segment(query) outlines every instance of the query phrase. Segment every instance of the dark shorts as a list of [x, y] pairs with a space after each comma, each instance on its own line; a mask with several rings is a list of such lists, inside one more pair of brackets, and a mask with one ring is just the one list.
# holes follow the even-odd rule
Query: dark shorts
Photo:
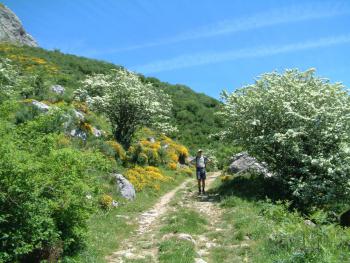
[[206, 172], [205, 168], [196, 168], [196, 174], [197, 180], [205, 180], [206, 178]]

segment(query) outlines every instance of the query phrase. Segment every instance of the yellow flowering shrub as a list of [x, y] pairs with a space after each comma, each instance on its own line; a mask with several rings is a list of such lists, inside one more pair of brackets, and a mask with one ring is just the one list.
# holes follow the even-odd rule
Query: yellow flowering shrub
[[172, 161], [176, 163], [178, 162], [179, 158], [179, 157], [175, 152], [171, 152], [170, 154], [169, 152], [169, 156], [171, 160]]
[[110, 195], [104, 194], [103, 194], [100, 199], [99, 202], [102, 208], [106, 209], [112, 206], [113, 199]]
[[185, 167], [181, 168], [180, 172], [185, 174], [189, 176], [192, 176], [194, 171], [189, 167]]
[[22, 67], [25, 71], [30, 72], [37, 70], [43, 70], [49, 73], [55, 73], [58, 71], [58, 67], [55, 65], [46, 61], [45, 59], [16, 53], [17, 54], [10, 54], [6, 56], [10, 59], [15, 63]]
[[[170, 138], [163, 134], [157, 134], [148, 129], [142, 129], [141, 132], [142, 134], [138, 137], [138, 141], [131, 146], [127, 152], [127, 155], [130, 162], [135, 162], [141, 165], [145, 165], [158, 166], [161, 164], [168, 166], [171, 170], [176, 170], [177, 164], [179, 162], [183, 164], [185, 163], [186, 159], [189, 155], [188, 149], [184, 146], [174, 141]], [[149, 139], [144, 138], [154, 138], [154, 141]]]
[[121, 159], [119, 160], [124, 160], [126, 157], [126, 153], [122, 145], [115, 141], [107, 141], [107, 142], [114, 150], [116, 154], [117, 158]]
[[147, 140], [141, 140], [140, 143], [143, 147], [148, 148], [155, 149], [153, 150], [158, 150], [162, 147], [161, 146], [159, 141], [151, 142]]
[[177, 168], [177, 163], [173, 162], [171, 162], [168, 164], [168, 168], [170, 168], [172, 170], [176, 170]]
[[146, 188], [151, 188], [156, 190], [160, 190], [160, 185], [162, 182], [166, 182], [173, 179], [170, 177], [162, 174], [162, 172], [157, 168], [152, 166], [148, 166], [144, 167], [137, 166], [135, 167], [127, 170], [125, 174], [126, 178], [132, 183], [136, 190], [137, 191], [141, 191]]

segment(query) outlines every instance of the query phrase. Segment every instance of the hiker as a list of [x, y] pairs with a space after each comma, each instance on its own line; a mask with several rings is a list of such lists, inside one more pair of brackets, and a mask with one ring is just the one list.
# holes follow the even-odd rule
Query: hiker
[[191, 162], [195, 162], [196, 168], [196, 175], [198, 182], [198, 188], [199, 194], [205, 194], [205, 189], [206, 171], [206, 166], [209, 161], [209, 159], [203, 155], [203, 150], [199, 149], [196, 156]]

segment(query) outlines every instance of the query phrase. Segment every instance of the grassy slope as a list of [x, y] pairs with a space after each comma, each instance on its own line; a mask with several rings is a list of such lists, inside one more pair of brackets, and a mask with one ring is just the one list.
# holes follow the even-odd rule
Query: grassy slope
[[222, 235], [217, 236], [221, 246], [211, 250], [209, 263], [244, 262], [267, 263], [271, 262], [288, 263], [300, 263], [305, 262], [324, 263], [349, 262], [350, 254], [349, 244], [350, 238], [350, 231], [334, 224], [328, 224], [321, 213], [317, 213], [310, 218], [316, 223], [315, 227], [305, 223], [305, 218], [295, 211], [289, 211], [284, 204], [267, 200], [264, 194], [264, 188], [263, 181], [254, 177], [235, 177], [223, 183], [217, 182], [217, 187], [214, 191], [220, 194], [220, 204], [224, 210], [223, 225], [227, 231]]

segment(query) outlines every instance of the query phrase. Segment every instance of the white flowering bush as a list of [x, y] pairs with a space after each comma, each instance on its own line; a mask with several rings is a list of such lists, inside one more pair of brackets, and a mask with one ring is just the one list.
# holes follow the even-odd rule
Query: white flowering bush
[[350, 150], [349, 146], [350, 124], [350, 104], [348, 91], [339, 83], [332, 84], [328, 80], [315, 77], [313, 69], [303, 72], [296, 70], [288, 70], [281, 74], [275, 72], [263, 75], [254, 84], [242, 88], [230, 94], [223, 92], [222, 96], [224, 104], [220, 114], [226, 124], [226, 128], [220, 135], [239, 143], [260, 160], [266, 162], [276, 175], [287, 187], [288, 194], [292, 197], [296, 204], [305, 209], [315, 207], [325, 208], [336, 203], [342, 203], [349, 199], [350, 189]]
[[151, 84], [144, 84], [136, 74], [123, 69], [113, 70], [108, 74], [97, 74], [87, 77], [82, 83], [82, 87], [75, 92], [76, 98], [81, 101], [85, 101], [93, 108], [105, 114], [110, 120], [113, 127], [113, 132], [115, 137], [124, 147], [128, 147], [135, 132], [139, 128], [146, 125], [164, 132], [171, 132], [176, 129], [169, 123], [169, 118], [172, 107], [171, 99], [160, 89], [154, 89]]
[[14, 88], [19, 78], [18, 73], [15, 68], [11, 65], [10, 60], [2, 58], [0, 58], [0, 103], [7, 99], [14, 94]]

